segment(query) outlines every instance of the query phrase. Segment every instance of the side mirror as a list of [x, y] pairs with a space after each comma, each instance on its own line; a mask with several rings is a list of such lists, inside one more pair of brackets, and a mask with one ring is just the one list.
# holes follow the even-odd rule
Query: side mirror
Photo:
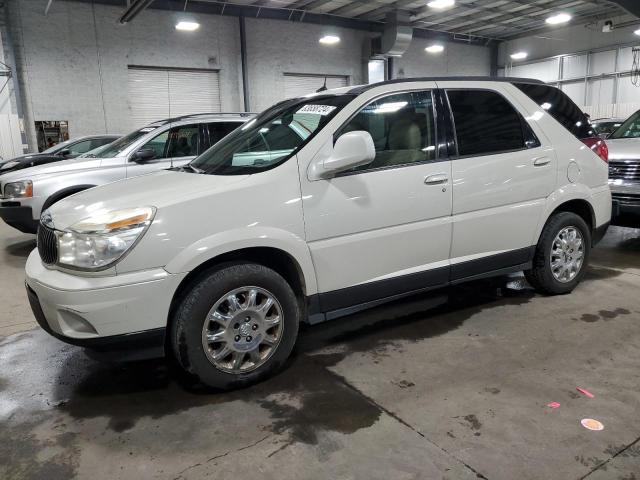
[[58, 155], [61, 156], [65, 157], [71, 154], [71, 150], [69, 149], [65, 149], [58, 152]]
[[376, 155], [374, 142], [370, 134], [365, 131], [354, 131], [341, 135], [336, 142], [332, 152], [329, 157], [324, 160], [321, 170], [324, 176], [331, 176], [343, 171], [369, 164], [375, 159]]
[[134, 153], [131, 160], [137, 163], [143, 163], [150, 160], [154, 159], [156, 156], [156, 151], [152, 148], [148, 148], [143, 147]]

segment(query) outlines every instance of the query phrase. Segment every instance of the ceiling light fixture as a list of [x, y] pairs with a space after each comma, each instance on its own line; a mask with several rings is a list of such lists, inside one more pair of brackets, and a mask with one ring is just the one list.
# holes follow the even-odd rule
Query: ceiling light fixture
[[436, 9], [442, 9], [451, 7], [455, 5], [455, 0], [433, 0], [427, 3], [428, 7]]
[[634, 34], [640, 36], [640, 29], [638, 29], [634, 31]]
[[444, 51], [444, 46], [439, 44], [435, 44], [427, 47], [424, 49], [429, 53], [434, 53], [432, 54], [439, 53], [440, 53]]
[[200, 26], [200, 24], [196, 22], [186, 21], [180, 21], [175, 25], [175, 29], [177, 30], [184, 31], [193, 31], [197, 30]]
[[527, 58], [528, 57], [528, 53], [526, 52], [517, 52], [510, 55], [511, 59], [516, 60], [523, 60]]
[[333, 35], [328, 35], [321, 37], [319, 41], [321, 44], [328, 45], [334, 45], [340, 43], [340, 37]]
[[573, 17], [569, 14], [565, 13], [561, 13], [551, 16], [546, 19], [546, 23], [552, 25], [564, 24], [569, 22], [572, 18]]

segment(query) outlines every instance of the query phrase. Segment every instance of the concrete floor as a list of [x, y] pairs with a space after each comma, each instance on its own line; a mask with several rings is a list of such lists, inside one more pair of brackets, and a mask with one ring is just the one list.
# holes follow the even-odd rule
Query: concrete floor
[[[501, 278], [447, 290], [448, 303], [435, 307], [429, 297], [413, 298], [334, 322], [303, 329], [295, 356], [280, 375], [255, 387], [228, 394], [207, 393], [190, 384], [161, 360], [122, 365], [96, 363], [79, 349], [61, 343], [35, 328], [22, 289], [22, 266], [34, 241], [1, 225], [0, 230], [0, 336], [0, 372], [0, 479], [194, 479], [205, 478], [228, 479], [473, 479], [640, 479], [640, 230], [613, 229], [595, 253], [587, 280], [570, 296], [552, 297], [536, 296], [520, 278]], [[606, 428], [598, 433], [579, 425], [582, 418], [599, 419]], [[596, 397], [590, 400], [576, 391], [577, 385], [591, 391]], [[562, 406], [554, 410], [545, 405], [556, 400]]]

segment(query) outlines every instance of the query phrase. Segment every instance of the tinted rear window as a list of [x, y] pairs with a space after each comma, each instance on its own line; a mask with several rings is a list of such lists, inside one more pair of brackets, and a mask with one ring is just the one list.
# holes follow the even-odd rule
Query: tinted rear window
[[588, 118], [572, 100], [563, 92], [557, 88], [546, 85], [518, 83], [513, 84], [545, 110], [568, 130], [578, 138], [581, 139], [595, 136], [595, 132], [592, 129]]
[[457, 138], [459, 155], [463, 156], [474, 155], [485, 155], [518, 150], [525, 148], [525, 138], [520, 117], [518, 113], [509, 102], [496, 92], [479, 90], [448, 90], [447, 93], [454, 119]]

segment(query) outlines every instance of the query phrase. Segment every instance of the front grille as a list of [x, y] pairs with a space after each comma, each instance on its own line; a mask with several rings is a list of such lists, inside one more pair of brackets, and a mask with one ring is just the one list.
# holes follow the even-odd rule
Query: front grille
[[613, 180], [624, 180], [634, 182], [640, 182], [640, 159], [638, 160], [614, 161], [610, 161], [609, 166], [609, 178]]
[[54, 230], [40, 223], [37, 235], [37, 247], [41, 258], [44, 263], [48, 265], [52, 265], [56, 263], [58, 259], [58, 249], [56, 235]]

